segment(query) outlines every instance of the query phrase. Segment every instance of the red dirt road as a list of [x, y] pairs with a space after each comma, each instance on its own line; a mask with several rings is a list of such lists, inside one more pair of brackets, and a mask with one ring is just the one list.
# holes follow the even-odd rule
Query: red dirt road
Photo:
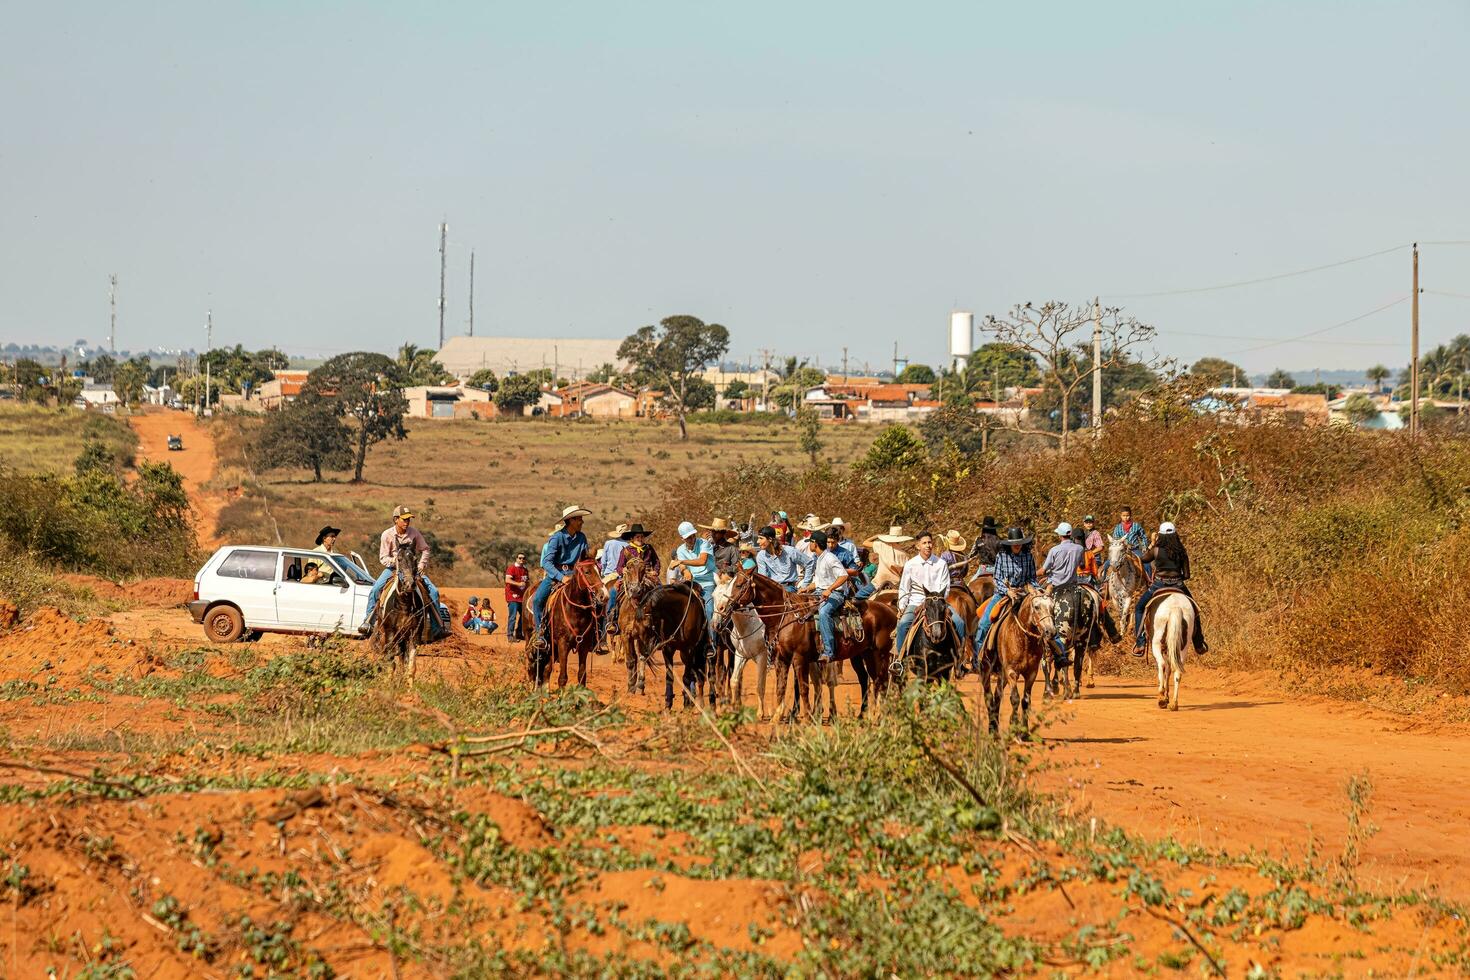
[[[215, 534], [217, 520], [224, 503], [219, 494], [203, 490], [203, 485], [212, 478], [216, 465], [216, 454], [209, 430], [190, 413], [171, 410], [154, 410], [133, 414], [128, 421], [140, 439], [139, 457], [150, 462], [169, 462], [182, 476], [197, 515], [196, 532], [201, 548], [211, 550], [223, 543]], [[184, 447], [182, 451], [168, 451], [167, 439], [170, 434], [182, 435]]]

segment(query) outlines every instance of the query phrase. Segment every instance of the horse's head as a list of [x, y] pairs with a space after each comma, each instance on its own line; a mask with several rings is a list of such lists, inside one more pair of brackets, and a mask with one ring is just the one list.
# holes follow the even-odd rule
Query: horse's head
[[569, 578], [569, 584], [575, 586], [585, 593], [589, 600], [605, 605], [608, 597], [606, 589], [601, 579], [597, 562], [592, 559], [583, 559], [576, 564], [572, 574]]
[[1031, 589], [1028, 598], [1030, 608], [1031, 628], [1042, 635], [1043, 639], [1049, 643], [1052, 637], [1058, 633], [1056, 618], [1056, 601], [1038, 589]]
[[621, 575], [621, 581], [620, 586], [625, 596], [636, 599], [645, 589], [647, 584], [645, 574], [647, 567], [644, 559], [630, 556], [625, 562]]
[[733, 601], [733, 595], [735, 587], [735, 579], [718, 582], [714, 590], [714, 624], [717, 628], [722, 627], [736, 607]]
[[[727, 584], [729, 588], [728, 601], [731, 609], [744, 607], [755, 603], [757, 592], [756, 582], [758, 573], [754, 570], [741, 567]], [[720, 595], [720, 587], [716, 587], [716, 597]], [[717, 617], [718, 615], [718, 597], [717, 599]]]
[[925, 589], [921, 610], [924, 634], [929, 643], [936, 645], [943, 643], [949, 627], [949, 607], [944, 593], [929, 591]]
[[396, 548], [394, 558], [394, 575], [400, 595], [408, 596], [414, 588], [417, 575], [417, 557], [412, 546]]
[[1110, 539], [1108, 546], [1108, 560], [1110, 564], [1115, 567], [1123, 560], [1125, 554], [1129, 553], [1129, 548], [1126, 540], [1122, 537], [1115, 537]]

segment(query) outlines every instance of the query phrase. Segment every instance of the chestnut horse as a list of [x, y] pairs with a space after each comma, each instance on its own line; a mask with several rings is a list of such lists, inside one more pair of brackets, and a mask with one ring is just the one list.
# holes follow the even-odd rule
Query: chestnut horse
[[[750, 569], [741, 569], [734, 579], [730, 600], [736, 608], [751, 606], [761, 618], [777, 664], [777, 703], [783, 705], [787, 671], [794, 671], [793, 703], [784, 720], [795, 721], [804, 707], [811, 718], [820, 713], [820, 698], [812, 699], [811, 687], [813, 671], [824, 671], [815, 619], [817, 604], [815, 594], [789, 594], [779, 583]], [[888, 685], [890, 653], [898, 616], [892, 606], [882, 602], [851, 600], [859, 603], [865, 637], [857, 643], [839, 634], [833, 662], [851, 659], [861, 687], [860, 718], [868, 709], [870, 679], [878, 697], [885, 693]], [[829, 685], [829, 722], [836, 717], [835, 695]]]
[[1011, 689], [1011, 725], [1018, 739], [1029, 740], [1029, 712], [1032, 688], [1043, 660], [1056, 652], [1051, 640], [1055, 630], [1053, 621], [1054, 601], [1038, 590], [1029, 587], [1017, 608], [993, 626], [981, 654], [981, 678], [991, 734], [998, 734], [1001, 698], [1008, 681], [1013, 682]]
[[574, 650], [578, 657], [578, 686], [587, 687], [589, 655], [596, 649], [598, 638], [598, 613], [605, 607], [607, 596], [594, 559], [583, 559], [552, 593], [546, 607], [548, 645], [541, 646], [535, 641], [542, 624], [536, 623], [537, 630], [528, 646], [528, 675], [538, 688], [547, 685], [553, 659], [559, 664], [558, 688], [567, 686], [569, 656]]

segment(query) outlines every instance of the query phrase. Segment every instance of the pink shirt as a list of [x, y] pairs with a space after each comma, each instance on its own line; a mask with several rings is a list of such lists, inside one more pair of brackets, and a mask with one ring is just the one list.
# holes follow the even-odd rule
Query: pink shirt
[[399, 536], [395, 527], [391, 526], [382, 533], [380, 540], [379, 559], [384, 568], [392, 568], [394, 564], [394, 557], [400, 542], [405, 546], [410, 546], [419, 554], [418, 572], [425, 573], [429, 560], [429, 545], [418, 529], [410, 526], [405, 535]]

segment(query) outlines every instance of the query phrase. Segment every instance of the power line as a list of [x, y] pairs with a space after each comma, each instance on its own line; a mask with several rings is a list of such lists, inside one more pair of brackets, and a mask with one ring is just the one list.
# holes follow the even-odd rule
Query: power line
[[1224, 283], [1216, 285], [1147, 292], [1110, 294], [1110, 298], [1145, 298], [1208, 292], [1235, 288], [1280, 280], [1313, 273], [1358, 262], [1388, 254], [1409, 247], [1406, 243], [1359, 256], [1303, 269], [1258, 278]]
[[1446, 291], [1424, 289], [1424, 294], [1464, 299], [1470, 299], [1470, 294]]
[[1256, 346], [1227, 352], [1229, 356], [1252, 352], [1304, 340], [1359, 321], [1395, 306], [1407, 300], [1409, 296], [1401, 296], [1372, 310], [1345, 320], [1293, 337], [1280, 339]]
[[[1220, 340], [1278, 342], [1275, 338], [1259, 336], [1241, 335], [1225, 335], [1209, 332], [1200, 332], [1180, 331], [1172, 330], [1158, 331], [1161, 336], [1199, 337]], [[1380, 342], [1335, 340], [1330, 343], [1336, 346], [1387, 347], [1396, 347], [1401, 346], [1401, 342]]]

